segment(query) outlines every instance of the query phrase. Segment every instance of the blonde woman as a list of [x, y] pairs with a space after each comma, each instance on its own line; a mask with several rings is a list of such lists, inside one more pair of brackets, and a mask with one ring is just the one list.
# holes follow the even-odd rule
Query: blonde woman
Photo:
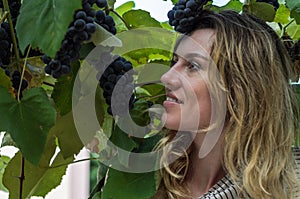
[[[158, 148], [163, 150], [161, 175], [162, 179], [157, 194], [152, 198], [175, 199], [241, 198], [264, 199], [293, 199], [298, 197], [299, 179], [297, 179], [295, 159], [293, 155], [294, 134], [299, 131], [299, 118], [297, 104], [289, 83], [289, 78], [291, 74], [289, 58], [285, 49], [274, 31], [263, 22], [252, 16], [231, 11], [223, 11], [219, 13], [204, 11], [194, 23], [192, 29], [179, 39], [175, 48], [172, 68], [160, 78], [166, 88], [167, 99], [164, 103], [165, 112], [163, 116], [165, 120], [165, 125], [170, 131], [160, 142]], [[222, 127], [220, 134], [206, 139], [213, 130]], [[203, 154], [203, 144], [208, 148]], [[219, 108], [221, 116], [217, 115]], [[221, 110], [226, 110], [224, 115]], [[180, 130], [180, 136], [177, 135]]]

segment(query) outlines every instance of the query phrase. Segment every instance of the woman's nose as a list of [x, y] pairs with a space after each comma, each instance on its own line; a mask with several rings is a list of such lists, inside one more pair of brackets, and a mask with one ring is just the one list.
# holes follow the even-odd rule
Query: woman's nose
[[169, 69], [166, 73], [162, 75], [161, 80], [162, 83], [168, 88], [172, 90], [176, 90], [180, 85], [179, 72], [175, 69], [174, 65], [173, 67]]

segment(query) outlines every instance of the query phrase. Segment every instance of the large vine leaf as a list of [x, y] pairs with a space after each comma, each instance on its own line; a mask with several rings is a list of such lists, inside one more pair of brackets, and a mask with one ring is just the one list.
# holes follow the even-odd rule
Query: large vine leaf
[[50, 103], [45, 91], [41, 88], [33, 88], [27, 91], [20, 102], [16, 101], [4, 88], [0, 87], [0, 130], [9, 132], [12, 138], [17, 145], [20, 149], [27, 160], [36, 165], [37, 165], [41, 157], [45, 144], [49, 130], [53, 126], [55, 122], [56, 114], [55, 110]]
[[7, 165], [10, 160], [11, 159], [7, 156], [0, 156], [0, 190], [4, 191], [8, 191], [7, 190], [3, 184], [2, 181], [3, 176], [5, 169]]
[[117, 32], [121, 32], [127, 30], [128, 30], [128, 29], [124, 23], [120, 18], [120, 17], [116, 15], [116, 13], [121, 16], [126, 12], [134, 8], [135, 6], [135, 5], [134, 1], [129, 1], [121, 5], [117, 8], [116, 7], [115, 12], [111, 12], [110, 14], [113, 18], [116, 25], [117, 31]]
[[297, 22], [293, 22], [287, 27], [286, 31], [290, 37], [294, 40], [298, 40], [300, 37], [300, 26], [295, 23]]
[[296, 5], [291, 11], [291, 12], [290, 16], [295, 19], [296, 23], [299, 24], [300, 24], [300, 3], [296, 4]]
[[135, 6], [135, 2], [133, 1], [129, 1], [125, 3], [116, 8], [115, 10], [118, 14], [122, 16], [124, 13], [134, 8]]
[[150, 198], [154, 195], [156, 191], [155, 172], [141, 173], [127, 173], [111, 169], [110, 168], [108, 175], [107, 182], [103, 189], [103, 191], [101, 199], [143, 199]]
[[243, 10], [247, 12], [249, 12], [254, 15], [261, 19], [266, 21], [271, 22], [273, 21], [275, 17], [275, 13], [276, 13], [273, 6], [267, 3], [263, 2], [250, 2], [252, 3], [243, 6]]
[[77, 73], [80, 66], [80, 62], [77, 62], [72, 64], [72, 71], [70, 74], [63, 76], [60, 78], [58, 80], [55, 84], [54, 91], [53, 89], [52, 97], [60, 114], [62, 116], [66, 114], [72, 110], [72, 95], [74, 82], [76, 78]]
[[0, 86], [2, 86], [8, 89], [10, 89], [12, 86], [12, 84], [9, 77], [5, 74], [4, 70], [0, 69]]
[[72, 112], [69, 112], [69, 113], [61, 117], [57, 120], [56, 125], [49, 131], [52, 133], [58, 138], [59, 148], [60, 146], [62, 157], [67, 158], [71, 157], [75, 154], [79, 153], [83, 146], [83, 144], [79, 137], [74, 123], [73, 116]]
[[243, 4], [238, 0], [233, 0], [229, 1], [226, 5], [220, 7], [212, 5], [210, 9], [214, 10], [215, 11], [229, 10], [228, 9], [234, 10], [238, 12], [240, 12], [242, 9]]
[[81, 8], [81, 0], [62, 1], [60, 0], [23, 0], [17, 22], [16, 27], [17, 36], [19, 41], [19, 47], [23, 53], [25, 49], [30, 43], [33, 48], [38, 47], [44, 51], [48, 56], [54, 57], [59, 48], [70, 23], [72, 20], [74, 11]]
[[287, 24], [289, 21], [290, 11], [285, 5], [281, 4], [280, 5], [280, 6], [276, 12], [275, 19], [274, 17], [274, 22], [277, 22], [283, 24]]
[[140, 10], [131, 10], [123, 14], [123, 17], [126, 22], [131, 28], [148, 27], [161, 27], [160, 22], [151, 17], [150, 13], [144, 10], [138, 9]]
[[[45, 196], [49, 192], [55, 187], [60, 184], [62, 177], [65, 173], [67, 167], [69, 163], [73, 162], [73, 157], [67, 158], [69, 159], [64, 159], [61, 153], [58, 153], [53, 162], [50, 166], [36, 166], [25, 160], [24, 170], [25, 178], [23, 182], [23, 198], [29, 198], [32, 196]], [[19, 198], [19, 192], [16, 190], [19, 190], [19, 180], [16, 176], [20, 176], [20, 168], [22, 155], [19, 151], [9, 163], [6, 169], [3, 177], [3, 181], [4, 185], [8, 188], [10, 194], [9, 197], [11, 199]], [[57, 166], [61, 164], [63, 166]]]

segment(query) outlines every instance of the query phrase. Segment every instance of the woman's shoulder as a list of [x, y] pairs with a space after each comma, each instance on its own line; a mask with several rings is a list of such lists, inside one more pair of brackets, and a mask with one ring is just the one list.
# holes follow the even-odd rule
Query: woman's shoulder
[[296, 174], [299, 180], [300, 180], [300, 148], [299, 146], [297, 147], [293, 147], [292, 150], [295, 160], [296, 166]]

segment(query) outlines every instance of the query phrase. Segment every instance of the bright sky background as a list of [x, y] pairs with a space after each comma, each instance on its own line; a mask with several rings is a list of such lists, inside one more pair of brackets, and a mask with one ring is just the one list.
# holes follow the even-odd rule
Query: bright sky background
[[[162, 0], [134, 0], [135, 4], [135, 9], [142, 9], [147, 11], [150, 12], [151, 16], [159, 21], [166, 21], [168, 20], [167, 16], [167, 12], [173, 7], [171, 0], [164, 1]], [[220, 6], [225, 5], [230, 0], [213, 0], [213, 4]], [[124, 3], [130, 1], [128, 0], [116, 0], [115, 7], [117, 7], [123, 4]], [[244, 0], [239, 0], [242, 2], [244, 2]]]

